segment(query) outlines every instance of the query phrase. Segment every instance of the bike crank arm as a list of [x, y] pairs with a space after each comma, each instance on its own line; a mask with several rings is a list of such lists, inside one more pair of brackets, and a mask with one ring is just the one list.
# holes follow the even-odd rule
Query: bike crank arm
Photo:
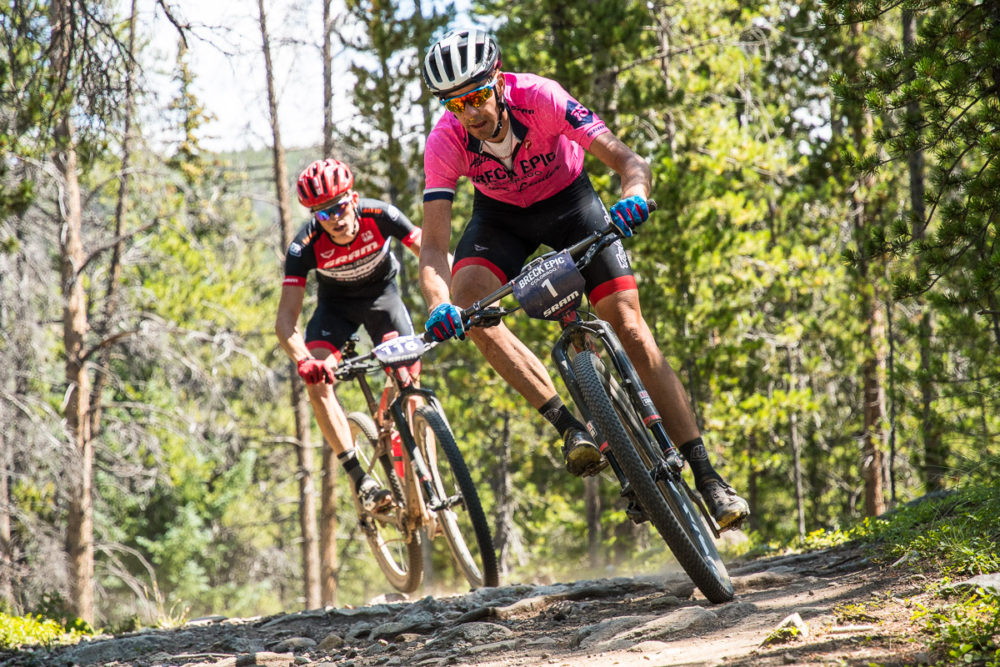
[[435, 500], [427, 504], [429, 509], [435, 512], [456, 507], [465, 507], [465, 499], [459, 494], [439, 500]]

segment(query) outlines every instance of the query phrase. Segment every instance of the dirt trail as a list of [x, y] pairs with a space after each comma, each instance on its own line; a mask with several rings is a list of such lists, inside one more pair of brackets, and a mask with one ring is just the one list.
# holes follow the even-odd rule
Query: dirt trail
[[[708, 603], [681, 572], [655, 576], [613, 578], [542, 585], [512, 585], [464, 594], [349, 609], [327, 609], [253, 619], [201, 618], [180, 628], [101, 638], [68, 648], [0, 653], [0, 667], [31, 665], [73, 665], [238, 667], [243, 665], [402, 666], [461, 665], [471, 667], [504, 667], [547, 665], [571, 667], [677, 665], [726, 665], [740, 667], [764, 665], [915, 665], [929, 660], [910, 619], [914, 603], [928, 586], [927, 578], [873, 565], [858, 548], [840, 548], [809, 554], [730, 564], [737, 597], [723, 606]], [[783, 621], [799, 620], [800, 635], [785, 643], [771, 643]]]

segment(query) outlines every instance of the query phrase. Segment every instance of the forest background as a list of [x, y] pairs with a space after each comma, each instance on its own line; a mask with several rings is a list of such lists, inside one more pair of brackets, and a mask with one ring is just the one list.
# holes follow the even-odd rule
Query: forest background
[[[122, 628], [208, 614], [250, 615], [364, 601], [387, 589], [351, 524], [348, 496], [314, 426], [297, 375], [272, 335], [284, 247], [305, 216], [289, 190], [301, 168], [321, 156], [334, 156], [354, 166], [360, 193], [393, 202], [420, 224], [423, 138], [442, 110], [419, 84], [419, 59], [427, 45], [450, 26], [474, 23], [496, 30], [506, 70], [550, 75], [602, 118], [653, 167], [658, 211], [628, 244], [648, 323], [688, 389], [716, 463], [754, 508], [744, 543], [726, 543], [730, 554], [833, 529], [967, 479], [994, 476], [984, 463], [997, 454], [1000, 321], [997, 221], [1000, 199], [1000, 3], [983, 1], [821, 2], [566, 0], [515, 4], [476, 0], [460, 18], [454, 5], [317, 0], [293, 44], [268, 32], [306, 4], [257, 0], [259, 63], [236, 76], [259, 77], [267, 92], [268, 149], [221, 153], [203, 147], [208, 114], [195, 94], [187, 40], [223, 38], [225, 26], [197, 31], [170, 1], [0, 0], [0, 565], [0, 607], [13, 611], [40, 610]], [[563, 472], [557, 444], [541, 418], [491, 371], [471, 344], [451, 343], [426, 357], [424, 380], [441, 398], [491, 516], [505, 580], [659, 569], [670, 558], [659, 539], [629, 522], [612, 485], [578, 480]], [[285, 85], [273, 59], [291, 47], [308, 50], [324, 67], [313, 89], [323, 108], [314, 143], [284, 147], [278, 110]], [[173, 58], [146, 66], [154, 13], [179, 45]], [[401, 252], [404, 297], [419, 329], [426, 317], [411, 256]], [[543, 358], [554, 329], [522, 317], [510, 324]], [[594, 183], [608, 204], [618, 196], [617, 180], [600, 164], [591, 164]], [[426, 591], [444, 590], [458, 581], [439, 552]], [[334, 89], [358, 110], [348, 121], [334, 123]], [[470, 208], [471, 185], [458, 193], [455, 240]], [[361, 409], [360, 397], [345, 386], [338, 392], [348, 408]]]

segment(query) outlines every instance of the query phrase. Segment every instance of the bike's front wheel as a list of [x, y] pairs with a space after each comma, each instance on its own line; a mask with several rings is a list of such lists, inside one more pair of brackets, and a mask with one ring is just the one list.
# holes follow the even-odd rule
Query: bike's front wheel
[[[433, 486], [444, 506], [435, 512], [436, 517], [454, 559], [462, 573], [473, 588], [485, 586], [494, 587], [499, 583], [498, 564], [487, 519], [467, 466], [448, 425], [441, 413], [433, 405], [423, 405], [415, 411], [412, 420], [412, 430], [418, 447], [433, 478]], [[436, 451], [441, 450], [447, 460], [446, 466]]]
[[665, 462], [620, 385], [616, 385], [600, 358], [586, 349], [573, 358], [573, 370], [583, 397], [601, 433], [607, 441], [637, 500], [680, 564], [707, 599], [715, 604], [733, 600], [734, 590], [730, 578], [702, 516], [693, 503], [683, 479], [675, 479], [667, 469]]
[[423, 576], [423, 565], [419, 531], [410, 528], [406, 515], [407, 501], [402, 491], [404, 485], [396, 473], [390, 456], [387, 452], [376, 457], [378, 439], [376, 426], [369, 415], [359, 412], [351, 412], [347, 417], [352, 439], [359, 463], [366, 473], [392, 492], [395, 507], [385, 512], [374, 513], [365, 511], [352, 482], [348, 484], [352, 492], [360, 526], [380, 568], [391, 585], [402, 593], [412, 592], [420, 586]]

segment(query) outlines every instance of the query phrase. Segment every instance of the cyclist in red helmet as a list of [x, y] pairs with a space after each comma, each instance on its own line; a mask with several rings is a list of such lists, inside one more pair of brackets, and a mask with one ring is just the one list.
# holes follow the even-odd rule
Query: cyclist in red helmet
[[[335, 159], [313, 161], [299, 176], [297, 184], [298, 200], [312, 214], [287, 248], [284, 280], [274, 328], [280, 344], [295, 363], [299, 374], [305, 382], [317, 424], [355, 485], [367, 510], [381, 511], [393, 505], [390, 492], [364, 473], [355, 455], [345, 414], [331, 386], [342, 346], [363, 325], [374, 342], [394, 331], [402, 335], [413, 335], [413, 327], [396, 285], [399, 262], [390, 250], [390, 241], [394, 236], [419, 257], [421, 231], [394, 205], [374, 199], [362, 198], [353, 190], [354, 180], [350, 167]], [[317, 306], [303, 333], [298, 327], [309, 272], [315, 272], [317, 283]]]
[[[555, 81], [528, 73], [501, 72], [501, 50], [491, 35], [479, 29], [453, 31], [427, 49], [422, 68], [424, 82], [445, 110], [425, 141], [424, 250], [420, 259], [421, 286], [431, 313], [425, 325], [437, 340], [465, 335], [458, 307], [466, 307], [519, 273], [525, 261], [543, 244], [559, 250], [612, 223], [627, 237], [647, 218], [652, 176], [648, 163], [617, 138], [594, 112], [576, 100]], [[584, 271], [588, 296], [597, 314], [612, 325], [659, 410], [669, 434], [691, 466], [696, 486], [722, 528], [737, 527], [749, 514], [749, 507], [712, 467], [684, 387], [660, 351], [642, 315], [634, 275], [622, 244], [617, 242], [602, 251]], [[564, 406], [543, 364], [504, 324], [489, 328], [478, 328], [467, 332], [500, 375], [521, 394], [561, 433], [567, 469], [575, 475], [594, 475], [607, 463], [583, 424]], [[595, 192], [583, 164], [588, 151], [621, 177], [622, 199], [607, 210]], [[472, 213], [455, 250], [453, 264], [448, 261], [454, 193], [460, 177], [469, 178], [475, 189]]]

